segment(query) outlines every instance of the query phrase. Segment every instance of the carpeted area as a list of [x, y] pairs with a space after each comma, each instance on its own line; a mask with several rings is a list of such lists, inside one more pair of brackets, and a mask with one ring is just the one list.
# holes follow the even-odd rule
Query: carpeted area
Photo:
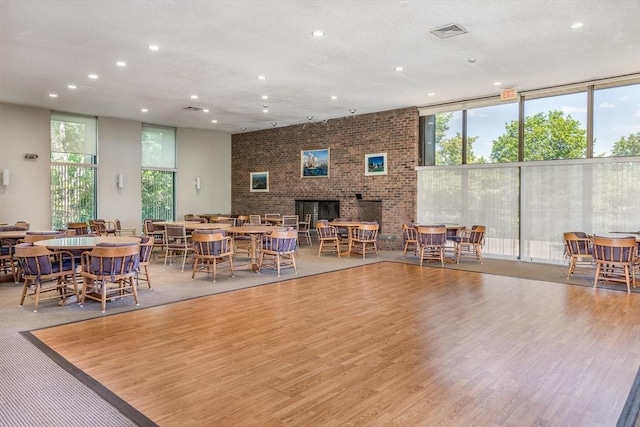
[[[286, 280], [295, 276], [291, 270], [284, 271], [280, 279], [271, 271], [256, 274], [246, 270], [238, 271], [233, 279], [222, 272], [215, 284], [201, 275], [192, 280], [190, 272], [181, 273], [178, 265], [169, 266], [165, 271], [160, 263], [150, 266], [154, 289], [140, 288], [140, 306], [136, 308], [130, 298], [108, 304], [106, 314], [101, 314], [99, 304], [88, 303], [84, 308], [73, 304], [61, 307], [53, 301], [42, 302], [38, 313], [32, 312], [32, 302], [28, 300], [23, 308], [18, 306], [21, 286], [10, 282], [0, 282], [0, 355], [0, 370], [3, 378], [0, 390], [0, 426], [53, 425], [78, 426], [129, 426], [137, 425], [99, 395], [57, 364], [19, 333], [21, 332], [154, 306], [191, 298]], [[448, 264], [444, 267], [536, 280], [591, 287], [593, 278], [587, 273], [579, 272], [570, 280], [566, 279], [567, 266], [562, 266], [487, 259], [483, 265], [470, 261], [464, 261], [460, 265]], [[384, 260], [417, 264], [419, 260], [410, 256], [403, 260], [401, 251], [380, 251], [380, 258], [339, 258], [328, 256], [317, 257], [317, 246], [309, 248], [305, 246], [301, 248], [298, 260], [298, 277], [326, 272]], [[637, 404], [628, 402], [630, 412], [625, 425], [632, 426], [638, 413], [632, 414]], [[622, 285], [613, 285], [616, 291], [627, 292]], [[442, 268], [429, 263], [426, 268]], [[82, 410], [77, 403], [82, 401]]]

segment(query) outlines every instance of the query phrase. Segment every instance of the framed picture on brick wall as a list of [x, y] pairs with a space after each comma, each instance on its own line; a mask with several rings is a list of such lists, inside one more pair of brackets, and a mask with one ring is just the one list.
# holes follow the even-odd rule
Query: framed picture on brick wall
[[250, 192], [269, 192], [269, 172], [251, 172], [250, 175]]
[[373, 154], [365, 154], [365, 175], [368, 176], [383, 175], [387, 175], [387, 153], [377, 153]]
[[309, 150], [301, 150], [301, 177], [329, 177], [330, 163], [330, 149]]

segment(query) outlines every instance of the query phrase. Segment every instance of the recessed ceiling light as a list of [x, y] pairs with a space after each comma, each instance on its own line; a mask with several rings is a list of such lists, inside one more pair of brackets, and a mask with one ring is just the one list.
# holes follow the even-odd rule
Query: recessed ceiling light
[[98, 79], [98, 76], [95, 74], [90, 74], [89, 73], [88, 78], [96, 80], [94, 79]]
[[160, 50], [159, 49], [159, 46], [157, 45], [152, 44], [148, 46], [149, 50], [156, 51]]
[[218, 120], [213, 119], [215, 120], [211, 120], [212, 123], [217, 124], [218, 122]]
[[263, 108], [268, 108], [268, 105], [267, 104], [263, 104]]
[[203, 111], [202, 109], [203, 113], [209, 113], [209, 109], [203, 109]]
[[49, 93], [49, 97], [53, 98], [57, 98], [58, 96], [57, 94], [53, 93]]
[[356, 109], [349, 109], [349, 111], [352, 115], [353, 114], [356, 112]]
[[77, 86], [73, 84], [70, 84], [66, 86], [70, 89], [77, 89]]
[[396, 71], [404, 71], [404, 67], [400, 66], [397, 66], [393, 69]]
[[500, 82], [494, 82], [493, 85], [495, 86], [499, 86], [503, 84]]
[[581, 22], [577, 22], [571, 25], [572, 30], [573, 29], [577, 29], [583, 27], [584, 24]]
[[122, 67], [126, 67], [126, 62], [122, 61], [117, 61], [116, 64], [117, 66]]
[[336, 95], [332, 96], [331, 97], [332, 100], [337, 100], [338, 98], [338, 96], [334, 96]]
[[434, 93], [428, 93], [427, 96], [433, 96], [436, 94]]
[[277, 127], [277, 122], [271, 122], [271, 125], [275, 127], [276, 125]]
[[266, 76], [262, 75], [258, 75], [256, 78], [259, 80], [266, 80]]
[[469, 57], [468, 60], [469, 63], [475, 63], [477, 60], [477, 58], [475, 57]]
[[245, 127], [242, 127], [241, 130], [242, 131], [244, 132], [246, 129]]
[[320, 37], [324, 36], [324, 32], [319, 30], [317, 30], [310, 33], [315, 37]]
[[194, 95], [196, 94], [192, 95], [191, 94], [191, 98], [192, 100], [196, 100], [198, 99], [198, 95]]
[[148, 110], [147, 108], [141, 108], [141, 112], [145, 113], [149, 111]]
[[308, 121], [309, 120], [312, 120], [313, 118], [313, 116], [307, 116]]
[[262, 111], [263, 113], [267, 113], [270, 111], [267, 109], [263, 109]]
[[266, 95], [262, 95], [261, 98], [263, 100], [267, 100], [268, 98], [268, 96]]

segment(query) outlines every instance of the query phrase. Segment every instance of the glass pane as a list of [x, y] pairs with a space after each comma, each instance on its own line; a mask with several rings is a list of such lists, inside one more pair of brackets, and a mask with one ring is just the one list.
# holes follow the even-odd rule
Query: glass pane
[[150, 219], [174, 220], [174, 173], [170, 171], [146, 170], [142, 170], [142, 220]]
[[52, 164], [51, 169], [51, 179], [52, 223], [53, 229], [66, 229], [67, 222], [81, 222], [96, 218], [95, 184], [96, 182], [96, 168], [78, 165], [66, 165]]
[[453, 165], [462, 164], [462, 111], [454, 111], [456, 112], [441, 113], [436, 115], [436, 165]]
[[496, 257], [516, 259], [519, 251], [519, 227], [518, 206], [519, 200], [518, 167], [499, 167], [489, 168], [474, 168], [431, 169], [418, 171], [418, 189], [417, 222], [425, 224], [446, 223], [460, 224], [469, 227], [473, 225], [483, 225], [488, 228], [482, 253]]
[[[525, 101], [524, 147], [524, 160], [529, 161], [562, 159], [577, 159], [586, 157], [586, 147], [587, 97], [586, 91], [565, 95], [541, 98]], [[517, 161], [517, 150], [512, 149], [513, 145], [517, 143], [517, 120], [508, 126], [509, 130], [503, 138], [498, 138], [493, 148], [492, 156], [496, 153], [504, 152], [509, 161]]]
[[[513, 158], [517, 159], [518, 117], [518, 103], [510, 103], [467, 110], [467, 163], [510, 162]], [[492, 150], [499, 138], [511, 138], [510, 144], [506, 144], [507, 150]]]
[[142, 131], [142, 167], [152, 167], [174, 169], [176, 164], [175, 157], [175, 129], [171, 128], [163, 128], [144, 125]]
[[609, 156], [640, 156], [640, 84], [597, 90], [594, 91], [594, 157]]

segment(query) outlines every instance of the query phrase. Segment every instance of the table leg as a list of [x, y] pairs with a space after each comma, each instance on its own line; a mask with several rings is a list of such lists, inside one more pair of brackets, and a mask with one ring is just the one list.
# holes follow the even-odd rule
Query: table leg
[[259, 271], [259, 267], [257, 261], [257, 245], [258, 235], [256, 234], [252, 234], [250, 235], [251, 239], [251, 265], [250, 263], [251, 268], [254, 272], [258, 272]]

